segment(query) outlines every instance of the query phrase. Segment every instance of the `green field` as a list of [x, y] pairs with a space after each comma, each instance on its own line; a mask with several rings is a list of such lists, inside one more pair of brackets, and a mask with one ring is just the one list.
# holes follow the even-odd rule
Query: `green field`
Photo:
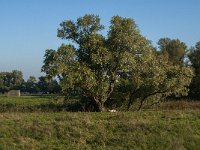
[[0, 112], [26, 112], [39, 111], [43, 109], [45, 110], [45, 106], [46, 107], [50, 105], [54, 102], [53, 98], [50, 96], [28, 96], [14, 97], [0, 96]]
[[156, 110], [145, 110], [138, 112], [97, 113], [75, 112], [68, 112], [64, 111], [56, 112], [48, 111], [50, 112], [44, 112], [40, 110], [36, 111], [36, 109], [31, 112], [28, 109], [20, 112], [21, 107], [33, 107], [48, 104], [53, 102], [52, 97], [41, 97], [34, 96], [30, 97], [11, 98], [3, 97], [0, 98], [0, 108], [8, 104], [19, 108], [15, 110], [13, 108], [7, 111], [5, 110], [0, 113], [0, 149], [96, 149], [143, 149], [153, 149], [157, 150], [159, 149], [182, 150], [186, 149], [193, 150], [198, 150], [200, 146], [200, 109], [191, 110], [193, 109], [177, 110]]
[[62, 101], [56, 100], [59, 98], [53, 95], [48, 95], [46, 96], [28, 96], [14, 97], [0, 96], [0, 112], [51, 112], [70, 111], [77, 111], [76, 105], [77, 107], [77, 100], [75, 99], [68, 100], [67, 103], [63, 103]]
[[47, 104], [53, 101], [53, 97], [49, 96], [28, 96], [14, 97], [0, 96], [0, 105], [10, 104], [18, 106], [32, 106], [36, 105]]

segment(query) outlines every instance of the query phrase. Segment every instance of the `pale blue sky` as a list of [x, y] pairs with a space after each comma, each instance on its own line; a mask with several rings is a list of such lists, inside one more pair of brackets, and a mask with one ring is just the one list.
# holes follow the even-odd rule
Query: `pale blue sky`
[[88, 14], [94, 14], [99, 15], [103, 24], [108, 28], [110, 19], [113, 15], [119, 15], [123, 17], [130, 17], [134, 19], [138, 25], [142, 34], [152, 41], [155, 47], [159, 38], [163, 37], [178, 38], [184, 42], [189, 46], [194, 46], [197, 41], [200, 41], [200, 0], [84, 0], [86, 1], [80, 0], [0, 0], [0, 72], [5, 71], [10, 71], [16, 69], [22, 71], [26, 80], [31, 74], [37, 77], [41, 75], [40, 71], [42, 64], [45, 50], [50, 48], [57, 49], [61, 43], [66, 42], [57, 38], [57, 29], [61, 21], [70, 19], [74, 20], [78, 17]]

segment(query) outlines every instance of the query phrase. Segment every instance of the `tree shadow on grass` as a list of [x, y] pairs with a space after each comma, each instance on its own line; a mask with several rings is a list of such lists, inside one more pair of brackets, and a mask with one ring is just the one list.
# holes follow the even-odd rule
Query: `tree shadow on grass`
[[35, 105], [18, 105], [10, 103], [5, 104], [1, 104], [0, 106], [0, 110], [1, 114], [3, 112], [57, 112], [64, 111], [75, 112], [82, 111], [81, 105], [80, 104], [76, 102], [77, 103], [65, 104], [58, 104], [51, 102], [51, 103]]

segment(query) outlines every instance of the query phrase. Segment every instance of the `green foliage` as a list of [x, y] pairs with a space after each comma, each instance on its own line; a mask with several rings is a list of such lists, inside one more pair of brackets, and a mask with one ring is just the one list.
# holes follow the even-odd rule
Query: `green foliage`
[[17, 70], [13, 70], [12, 72], [0, 72], [0, 92], [3, 93], [13, 89], [19, 89], [24, 80], [23, 81], [23, 76], [22, 72]]
[[61, 89], [60, 88], [59, 83], [54, 79], [46, 77], [43, 76], [39, 77], [39, 82], [34, 76], [30, 76], [27, 81], [24, 81], [22, 72], [17, 70], [13, 70], [12, 72], [0, 72], [0, 93], [4, 93], [9, 91], [10, 90], [21, 90], [21, 92], [26, 93], [40, 93], [38, 92], [45, 93], [59, 93]]
[[39, 90], [37, 86], [37, 80], [34, 76], [30, 76], [26, 83], [23, 84], [24, 88], [21, 90], [23, 91], [31, 93], [37, 93]]
[[[98, 16], [90, 15], [85, 15], [85, 16], [78, 18], [76, 22], [69, 20], [62, 22], [58, 31], [58, 37], [67, 40], [70, 44], [60, 46], [57, 51], [55, 50], [46, 50], [42, 71], [46, 73], [48, 77], [53, 77], [57, 76], [59, 78], [63, 93], [67, 94], [74, 90], [78, 90], [80, 96], [96, 102], [99, 108], [99, 111], [104, 111], [104, 103], [113, 98], [112, 97], [113, 91], [120, 92], [129, 97], [128, 104], [129, 109], [134, 100], [141, 99], [141, 107], [145, 99], [154, 96], [165, 97], [172, 94], [177, 95], [184, 95], [188, 93], [186, 88], [189, 84], [193, 75], [191, 68], [182, 65], [186, 47], [184, 43], [178, 40], [162, 39], [159, 41], [162, 53], [158, 54], [147, 39], [141, 35], [137, 26], [133, 19], [116, 16], [112, 17], [107, 37], [100, 34], [100, 32], [104, 27], [100, 23], [100, 19]], [[119, 91], [122, 87], [126, 88], [125, 92]], [[165, 52], [167, 52], [168, 58], [165, 58]]]
[[189, 67], [185, 67], [178, 65], [173, 65], [169, 62], [165, 60], [164, 56], [159, 55], [158, 57], [154, 52], [150, 56], [150, 52], [149, 54], [145, 59], [145, 55], [139, 57], [137, 62], [136, 63], [136, 64], [129, 73], [123, 74], [121, 83], [120, 88], [126, 89], [123, 93], [125, 98], [128, 99], [128, 109], [130, 108], [132, 104], [138, 100], [140, 100], [140, 105], [138, 106], [134, 106], [140, 110], [142, 106], [145, 101], [151, 101], [152, 99], [152, 103], [159, 100], [159, 99], [164, 98], [171, 95], [175, 95], [176, 97], [180, 96], [187, 95], [188, 91], [187, 87], [190, 83], [193, 76], [193, 72], [191, 68]]
[[158, 43], [161, 53], [163, 53], [168, 60], [174, 64], [184, 65], [183, 64], [185, 55], [187, 51], [186, 52], [187, 47], [185, 43], [180, 41], [179, 39], [173, 39], [165, 38], [161, 38], [158, 42]]
[[59, 83], [58, 84], [57, 80], [51, 78], [49, 79], [48, 77], [42, 76], [38, 78], [40, 79], [39, 80], [36, 85], [37, 85], [38, 90], [42, 93], [45, 94], [50, 94], [54, 93], [52, 94], [60, 93], [60, 89], [61, 91]]
[[87, 97], [94, 100], [99, 107], [99, 111], [104, 111], [104, 103], [110, 98], [113, 91], [116, 86], [119, 76], [119, 72], [128, 71], [129, 67], [134, 65], [137, 53], [141, 53], [143, 51], [148, 51], [149, 43], [140, 33], [135, 23], [132, 19], [128, 18], [123, 18], [118, 16], [114, 16], [111, 21], [110, 29], [108, 33], [108, 38], [104, 37], [98, 32], [103, 29], [103, 25], [100, 24], [100, 19], [98, 16], [90, 15], [85, 15], [84, 17], [78, 18], [76, 22], [70, 21], [65, 21], [61, 23], [61, 27], [58, 31], [58, 37], [74, 42], [74, 46], [70, 45], [62, 45], [57, 51], [53, 50], [47, 50], [45, 56], [44, 64], [42, 69], [47, 75], [51, 76], [55, 76], [57, 75], [60, 80], [62, 90], [66, 93], [77, 88], [79, 88], [82, 96]]
[[195, 70], [196, 74], [200, 74], [200, 41], [196, 43], [196, 46], [191, 48], [188, 55], [189, 59], [190, 60], [192, 65]]
[[197, 42], [195, 47], [192, 47], [189, 52], [188, 56], [192, 66], [193, 67], [195, 71], [195, 75], [190, 86], [190, 97], [195, 98], [200, 98], [200, 42]]

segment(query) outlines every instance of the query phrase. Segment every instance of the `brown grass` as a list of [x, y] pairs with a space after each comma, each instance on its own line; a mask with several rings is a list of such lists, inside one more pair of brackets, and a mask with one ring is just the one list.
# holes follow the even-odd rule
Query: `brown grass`
[[155, 106], [156, 109], [167, 110], [178, 110], [193, 109], [200, 109], [200, 101], [188, 101], [182, 100], [180, 101], [172, 101], [164, 102], [160, 104], [157, 106]]

